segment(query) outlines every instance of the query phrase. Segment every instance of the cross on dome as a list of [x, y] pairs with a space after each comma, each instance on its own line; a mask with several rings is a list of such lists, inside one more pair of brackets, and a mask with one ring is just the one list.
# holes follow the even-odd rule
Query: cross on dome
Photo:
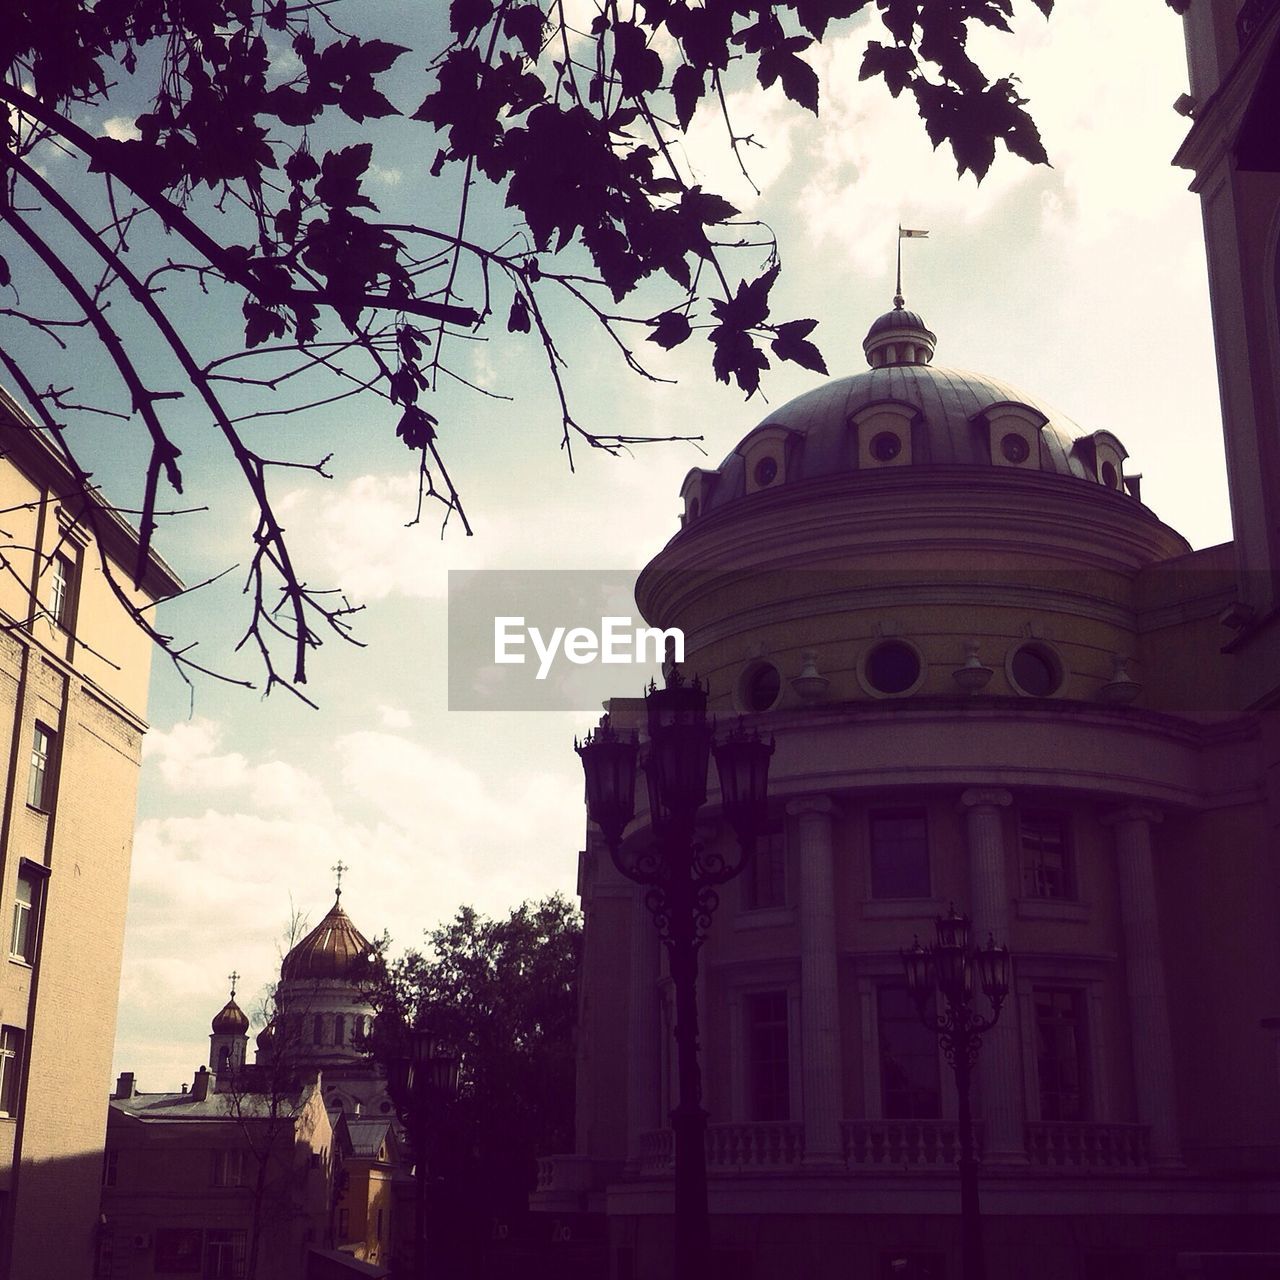
[[228, 976], [228, 980], [230, 984], [230, 995], [233, 1000], [236, 993], [236, 985], [240, 976], [234, 969]]
[[350, 868], [340, 860], [330, 868], [335, 873], [336, 879], [335, 896], [340, 899], [341, 893], [341, 882], [343, 873]]

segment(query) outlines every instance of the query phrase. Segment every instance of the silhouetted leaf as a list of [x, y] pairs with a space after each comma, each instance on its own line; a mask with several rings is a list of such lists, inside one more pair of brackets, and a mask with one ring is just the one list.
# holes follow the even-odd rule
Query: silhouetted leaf
[[647, 339], [666, 349], [670, 349], [684, 342], [692, 332], [689, 320], [683, 313], [676, 311], [667, 311], [658, 316]]
[[796, 363], [807, 369], [826, 375], [828, 370], [820, 351], [814, 344], [806, 340], [808, 334], [816, 327], [817, 321], [812, 319], [784, 322], [777, 327], [777, 336], [771, 343], [771, 350], [781, 360]]
[[687, 129], [691, 121], [697, 105], [704, 93], [704, 81], [703, 74], [691, 65], [683, 64], [675, 71], [672, 82], [672, 95], [676, 110], [678, 123], [682, 129]]
[[507, 332], [514, 332], [528, 333], [531, 329], [531, 321], [528, 307], [523, 294], [517, 293], [514, 298], [509, 314], [507, 324]]

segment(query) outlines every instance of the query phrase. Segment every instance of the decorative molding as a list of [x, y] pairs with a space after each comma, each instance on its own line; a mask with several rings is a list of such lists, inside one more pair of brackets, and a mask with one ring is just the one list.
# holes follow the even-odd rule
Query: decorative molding
[[965, 790], [961, 795], [960, 804], [963, 809], [975, 810], [984, 807], [991, 807], [995, 808], [1011, 806], [1013, 798], [1011, 792], [1002, 788], [985, 788], [977, 787]]
[[1163, 812], [1157, 807], [1148, 803], [1134, 802], [1102, 813], [1099, 817], [1099, 821], [1106, 826], [1137, 822], [1156, 824], [1163, 820]]
[[829, 796], [824, 794], [798, 797], [787, 801], [785, 809], [788, 816], [803, 816], [809, 814], [833, 815], [836, 811], [837, 806]]

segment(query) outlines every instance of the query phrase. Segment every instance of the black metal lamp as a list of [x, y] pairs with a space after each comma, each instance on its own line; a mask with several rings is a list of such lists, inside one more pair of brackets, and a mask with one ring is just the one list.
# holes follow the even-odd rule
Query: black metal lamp
[[908, 951], [899, 952], [904, 969], [908, 993], [918, 1008], [922, 1009], [933, 993], [935, 982], [933, 959], [930, 951], [922, 947], [917, 936], [913, 941], [912, 948]]
[[987, 945], [976, 950], [975, 954], [980, 986], [994, 1007], [998, 1008], [1008, 994], [1010, 965], [1008, 947], [995, 944], [993, 935], [989, 935]]
[[767, 741], [756, 731], [748, 731], [741, 722], [714, 750], [721, 791], [724, 818], [742, 841], [750, 841], [763, 828], [767, 815], [767, 793], [770, 759], [775, 749], [775, 741], [771, 735]]
[[402, 1106], [408, 1094], [411, 1083], [412, 1063], [410, 1058], [403, 1053], [390, 1058], [387, 1065], [388, 1092], [398, 1106]]
[[706, 799], [707, 776], [714, 732], [706, 717], [707, 689], [697, 678], [687, 682], [674, 668], [668, 675], [664, 688], [651, 684], [645, 696], [649, 742], [644, 764], [648, 781], [652, 821], [659, 827], [689, 825]]
[[634, 734], [621, 734], [612, 727], [607, 714], [599, 726], [580, 743], [575, 738], [575, 750], [582, 760], [585, 778], [587, 808], [590, 819], [600, 826], [611, 846], [615, 846], [620, 842], [623, 831], [634, 815], [638, 745]]
[[450, 1041], [442, 1037], [436, 1037], [433, 1043], [431, 1055], [428, 1060], [428, 1066], [433, 1087], [444, 1097], [453, 1099], [457, 1094], [459, 1085], [461, 1068], [461, 1056], [456, 1046]]

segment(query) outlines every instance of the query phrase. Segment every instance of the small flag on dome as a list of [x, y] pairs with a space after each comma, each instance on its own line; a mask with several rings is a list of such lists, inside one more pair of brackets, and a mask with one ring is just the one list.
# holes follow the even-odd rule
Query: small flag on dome
[[899, 226], [899, 238], [927, 238], [929, 234], [929, 230], [910, 229]]

